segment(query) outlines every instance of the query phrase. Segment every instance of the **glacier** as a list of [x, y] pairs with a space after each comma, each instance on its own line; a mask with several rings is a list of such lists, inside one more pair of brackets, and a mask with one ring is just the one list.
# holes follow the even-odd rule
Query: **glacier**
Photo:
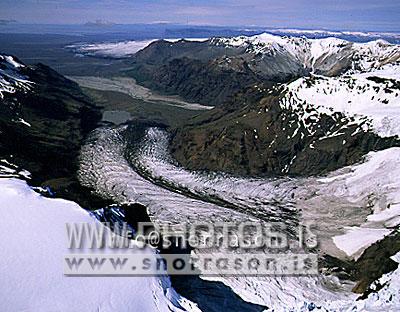
[[[398, 212], [396, 204], [400, 186], [396, 178], [399, 158], [399, 148], [369, 153], [364, 163], [341, 169], [325, 177], [294, 179], [246, 179], [217, 174], [205, 174], [187, 171], [172, 163], [166, 151], [168, 136], [163, 130], [152, 128], [148, 129], [139, 148], [126, 159], [126, 148], [123, 133], [126, 128], [99, 128], [82, 150], [80, 172], [80, 179], [84, 185], [94, 188], [98, 194], [121, 203], [131, 203], [138, 202], [146, 206], [153, 222], [167, 222], [172, 224], [206, 222], [212, 218], [213, 222], [222, 221], [232, 222], [239, 221], [284, 220], [289, 226], [295, 226], [296, 221], [313, 222], [317, 225], [317, 235], [320, 240], [322, 251], [340, 257], [356, 257], [359, 252], [389, 233], [399, 224]], [[220, 281], [233, 289], [243, 300], [273, 308], [277, 311], [307, 311], [310, 305], [320, 307], [325, 311], [363, 311], [366, 305], [378, 303], [369, 297], [365, 300], [356, 301], [357, 295], [350, 292], [354, 283], [339, 281], [336, 277], [320, 275], [316, 277], [202, 277], [208, 280]], [[361, 246], [348, 246], [350, 236], [339, 240], [340, 235], [351, 235], [349, 227], [357, 223], [361, 231], [382, 229], [367, 239], [360, 241]], [[393, 300], [384, 304], [392, 308], [398, 305], [395, 288]], [[230, 202], [234, 207], [228, 208], [218, 205], [218, 199]], [[371, 208], [354, 208], [366, 207], [366, 203], [377, 198], [371, 215]], [[202, 198], [198, 200], [192, 196], [184, 196], [189, 192]], [[291, 193], [295, 194], [293, 201]]]

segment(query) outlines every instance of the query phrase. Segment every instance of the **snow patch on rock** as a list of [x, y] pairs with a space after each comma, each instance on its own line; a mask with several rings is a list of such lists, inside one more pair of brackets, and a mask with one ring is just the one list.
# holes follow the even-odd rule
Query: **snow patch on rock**
[[[304, 121], [312, 114], [318, 120], [320, 114], [332, 115], [336, 112], [340, 112], [350, 117], [354, 118], [356, 123], [363, 127], [364, 131], [372, 130], [383, 137], [387, 137], [400, 135], [400, 65], [387, 65], [378, 70], [335, 77], [314, 76], [301, 78], [287, 85], [286, 90], [286, 94], [281, 103], [282, 107], [299, 112], [300, 119]], [[312, 107], [311, 111], [305, 109], [308, 104]]]
[[16, 61], [12, 56], [4, 55], [0, 55], [0, 99], [4, 98], [5, 93], [14, 93], [18, 90], [27, 91], [31, 89], [33, 82], [29, 81], [28, 78], [21, 74], [20, 71], [21, 68], [25, 67], [24, 65]]
[[249, 53], [263, 55], [276, 55], [278, 54], [290, 56], [302, 64], [312, 72], [320, 68], [329, 69], [333, 69], [339, 61], [346, 59], [350, 59], [351, 68], [361, 70], [366, 70], [383, 66], [400, 60], [400, 49], [398, 45], [391, 44], [381, 39], [365, 43], [355, 43], [334, 37], [330, 37], [321, 39], [310, 39], [303, 37], [298, 37], [278, 36], [267, 33], [264, 33], [250, 37], [242, 36], [227, 38], [214, 38], [209, 42], [213, 45], [237, 48], [243, 48]]

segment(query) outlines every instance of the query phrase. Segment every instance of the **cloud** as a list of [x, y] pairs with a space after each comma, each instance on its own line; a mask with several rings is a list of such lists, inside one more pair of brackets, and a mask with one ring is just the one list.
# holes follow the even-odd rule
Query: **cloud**
[[364, 30], [400, 30], [400, 24], [398, 20], [400, 9], [400, 2], [391, 0], [338, 0], [334, 1], [316, 0], [222, 0], [218, 1], [206, 0], [19, 0], [2, 0], [1, 19], [16, 19], [23, 22], [48, 23], [80, 23], [100, 19], [112, 21], [118, 23], [149, 23], [160, 20], [172, 23], [180, 23], [226, 25], [253, 25], [269, 27], [281, 27], [326, 28]]

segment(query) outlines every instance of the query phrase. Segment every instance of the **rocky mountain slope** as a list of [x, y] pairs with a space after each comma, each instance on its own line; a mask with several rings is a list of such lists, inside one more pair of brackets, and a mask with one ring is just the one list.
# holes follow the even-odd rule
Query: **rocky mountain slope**
[[368, 152], [399, 145], [400, 123], [399, 107], [400, 47], [380, 40], [366, 43], [354, 43], [335, 38], [315, 39], [280, 37], [263, 34], [255, 37], [216, 38], [203, 42], [188, 42], [182, 41], [175, 43], [157, 42], [137, 53], [135, 60], [138, 67], [138, 76], [151, 77], [152, 84], [179, 93], [187, 98], [220, 105], [218, 107], [191, 120], [188, 125], [173, 132], [171, 152], [179, 163], [191, 169], [222, 171], [236, 174], [255, 175], [308, 175], [321, 174], [359, 161]]
[[0, 104], [2, 108], [0, 114], [0, 153], [3, 165], [2, 170], [11, 174], [20, 167], [29, 171], [32, 175], [33, 183], [42, 183], [50, 179], [60, 179], [55, 185], [69, 179], [76, 168], [76, 162], [81, 142], [86, 134], [95, 126], [100, 117], [99, 111], [91, 101], [82, 92], [77, 84], [65, 78], [50, 68], [42, 64], [38, 64], [34, 66], [26, 66], [15, 57], [6, 55], [0, 55]]
[[[238, 94], [231, 102], [225, 103], [229, 108], [223, 107], [215, 109], [192, 120], [191, 124], [174, 131], [170, 149], [176, 160], [181, 164], [191, 169], [202, 170], [222, 171], [242, 175], [309, 175], [325, 173], [330, 171], [359, 161], [363, 155], [372, 150], [379, 150], [394, 146], [400, 146], [400, 141], [394, 136], [383, 138], [369, 128], [367, 120], [357, 121], [353, 116], [349, 116], [340, 111], [332, 112], [320, 112], [311, 105], [306, 105], [299, 110], [288, 104], [285, 91], [277, 91], [271, 95], [257, 87]], [[231, 109], [234, 105], [238, 109]]]

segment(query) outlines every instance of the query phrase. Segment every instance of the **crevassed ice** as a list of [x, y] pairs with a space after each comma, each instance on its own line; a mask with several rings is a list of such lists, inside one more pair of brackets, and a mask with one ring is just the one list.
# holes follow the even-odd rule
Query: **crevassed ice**
[[[207, 175], [187, 171], [173, 164], [166, 153], [167, 138], [165, 132], [154, 128], [148, 130], [138, 150], [131, 155], [132, 168], [124, 156], [126, 151], [121, 129], [99, 129], [90, 144], [83, 148], [80, 178], [85, 185], [93, 187], [101, 194], [121, 202], [140, 202], [146, 205], [152, 220], [173, 223], [211, 221], [284, 220], [291, 214], [284, 209], [288, 204], [293, 217], [288, 220], [314, 221], [317, 226], [316, 232], [321, 243], [322, 250], [337, 256], [343, 256], [346, 249], [343, 245], [335, 246], [333, 237], [346, 234], [347, 226], [358, 224], [365, 227], [391, 228], [397, 213], [384, 208], [390, 203], [395, 205], [400, 188], [396, 178], [400, 160], [398, 148], [370, 154], [364, 164], [353, 166], [339, 170], [326, 178], [314, 178], [290, 180], [285, 179], [271, 180], [234, 178], [224, 175]], [[354, 307], [355, 311], [363, 311], [364, 301], [355, 302], [356, 296], [350, 292], [351, 284], [342, 283], [330, 276], [296, 278], [286, 277], [279, 278], [261, 277], [224, 277], [212, 278], [221, 281], [230, 287], [245, 300], [272, 307], [279, 311], [283, 311], [289, 308], [306, 311], [309, 304], [314, 303], [327, 311], [336, 309], [342, 311], [350, 310]], [[371, 213], [366, 203], [371, 200], [375, 201], [373, 221], [364, 225], [366, 219]], [[225, 200], [233, 205], [229, 208], [223, 207], [209, 198]], [[365, 248], [381, 237], [374, 237], [359, 248]], [[184, 196], [188, 191], [200, 198]], [[291, 201], [291, 192], [295, 193], [295, 201]], [[385, 304], [392, 307], [394, 302]], [[275, 203], [270, 201], [277, 197]], [[378, 215], [385, 212], [386, 216]]]

